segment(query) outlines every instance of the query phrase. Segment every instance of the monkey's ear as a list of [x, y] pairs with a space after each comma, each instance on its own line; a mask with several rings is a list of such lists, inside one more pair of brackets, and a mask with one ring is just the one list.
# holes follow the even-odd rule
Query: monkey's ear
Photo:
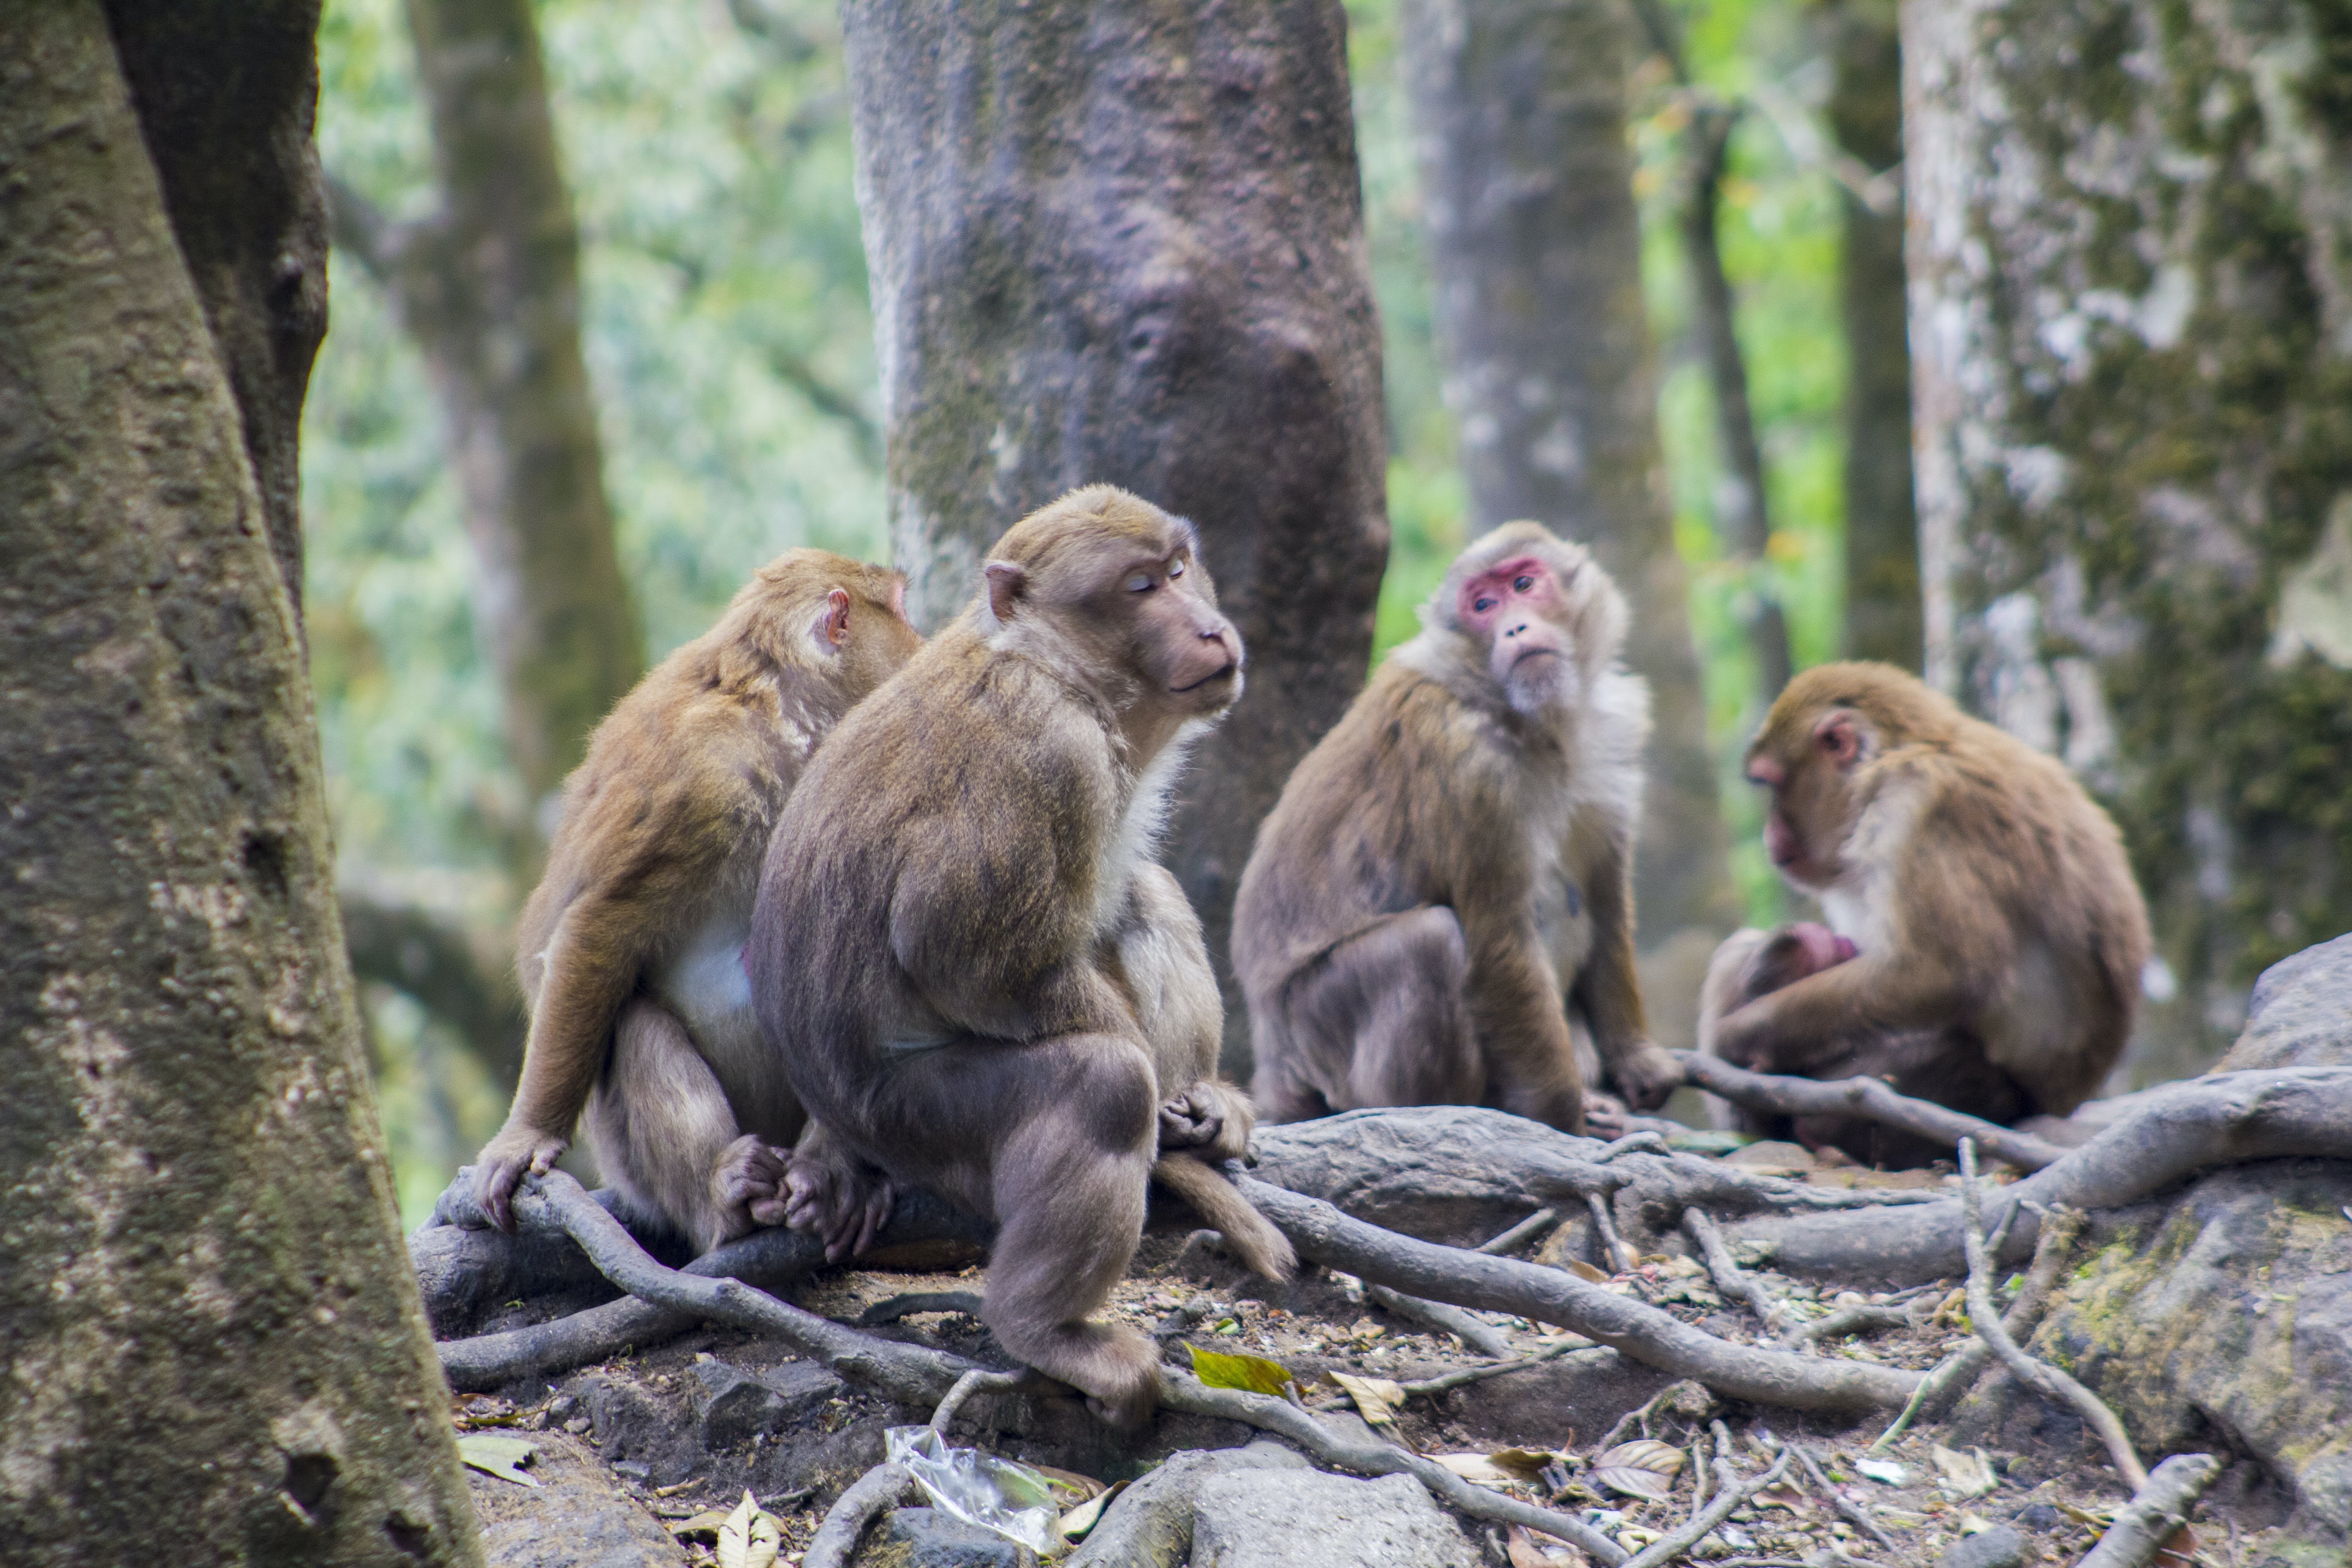
[[1003, 561], [987, 563], [984, 570], [988, 584], [989, 609], [993, 621], [1001, 625], [1009, 621], [1014, 606], [1025, 589], [1025, 569], [1018, 563]]
[[845, 590], [836, 587], [830, 591], [825, 610], [820, 614], [812, 626], [812, 634], [822, 647], [837, 648], [845, 645], [848, 639], [851, 596]]
[[1816, 743], [1842, 772], [1851, 770], [1863, 756], [1865, 750], [1865, 739], [1853, 712], [1838, 709], [1818, 721], [1813, 731]]

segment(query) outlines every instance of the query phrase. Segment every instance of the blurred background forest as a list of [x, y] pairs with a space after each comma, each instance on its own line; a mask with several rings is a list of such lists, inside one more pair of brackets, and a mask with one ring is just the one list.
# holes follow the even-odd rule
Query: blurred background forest
[[[583, 731], [645, 665], [703, 629], [755, 564], [796, 543], [889, 559], [882, 405], [839, 18], [826, 0], [543, 1], [535, 16], [554, 162], [506, 166], [532, 135], [534, 77], [445, 46], [422, 73], [418, 37], [457, 9], [438, 0], [334, 0], [320, 32], [320, 145], [337, 199], [331, 328], [312, 380], [302, 439], [309, 630], [347, 910], [404, 1205], [412, 1221], [502, 1117], [521, 1030], [509, 983], [511, 914], [529, 887], [569, 728]], [[1856, 650], [1919, 662], [1902, 296], [1898, 88], [1893, 6], [1877, 0], [1654, 0], [1638, 6], [1623, 100], [1674, 544], [1684, 564], [1730, 872], [1732, 914], [1767, 922], [1785, 913], [1736, 761], [1777, 673]], [[1446, 398], [1423, 172], [1399, 0], [1348, 0], [1348, 52], [1384, 378], [1390, 552], [1379, 599], [1375, 658], [1412, 633], [1414, 609], [1472, 530], [1456, 399]], [[577, 534], [549, 546], [587, 584], [569, 605], [538, 603], [529, 564], [502, 566], [480, 497], [527, 506], [548, 476], [494, 459], [502, 395], [578, 401], [581, 387], [518, 385], [530, 332], [564, 334], [563, 311], [509, 330], [497, 294], [562, 303], [569, 240], [557, 171], [577, 219], [578, 340], [588, 398], [549, 439], [601, 475], [603, 495], [555, 494]], [[432, 236], [505, 221], [534, 237], [531, 267], [474, 295], [434, 282]], [[549, 683], [529, 714], [532, 628], [601, 651], [594, 678]], [[1718, 259], [1752, 420], [1726, 419], [1723, 308], [1698, 246]], [[1861, 569], [1849, 565], [1849, 511], [1876, 522]]]

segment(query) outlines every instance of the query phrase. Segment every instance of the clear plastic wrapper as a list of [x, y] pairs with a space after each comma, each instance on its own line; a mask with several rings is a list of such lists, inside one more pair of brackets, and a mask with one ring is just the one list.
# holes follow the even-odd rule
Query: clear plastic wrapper
[[1044, 1558], [1066, 1549], [1057, 1531], [1060, 1510], [1045, 1476], [1028, 1467], [969, 1448], [950, 1447], [942, 1436], [927, 1426], [889, 1428], [885, 1432], [887, 1458], [910, 1472], [935, 1506], [954, 1516], [1018, 1541]]

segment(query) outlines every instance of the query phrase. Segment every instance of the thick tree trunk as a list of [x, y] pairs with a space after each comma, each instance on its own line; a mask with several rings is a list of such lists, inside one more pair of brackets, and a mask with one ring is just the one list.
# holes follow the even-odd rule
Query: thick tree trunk
[[[1840, 279], [1841, 310], [1849, 359], [1844, 413], [1845, 606], [1843, 647], [1846, 657], [1884, 660], [1917, 672], [1922, 667], [1923, 637], [1916, 524], [1912, 478], [1909, 351], [1906, 331], [1903, 216], [1900, 209], [1878, 213], [1850, 189], [1843, 193], [1844, 234]], [[1892, 170], [1902, 160], [1901, 75], [1895, 0], [1834, 0], [1824, 8], [1828, 49], [1834, 71], [1826, 117], [1841, 149], [1871, 173]]]
[[[537, 34], [529, 0], [409, 0], [407, 10], [429, 115], [441, 205], [428, 220], [388, 226], [356, 192], [336, 188], [335, 239], [388, 288], [401, 321], [421, 347], [441, 403], [478, 562], [475, 626], [499, 679], [509, 755], [534, 804], [546, 800], [582, 757], [589, 733], [644, 671], [642, 632], [616, 554], [592, 393], [581, 348], [577, 227], [558, 161]], [[522, 885], [535, 879], [541, 849], [536, 819], [516, 824], [509, 858]]]
[[[1297, 761], [1347, 707], [1364, 676], [1387, 541], [1378, 331], [1368, 276], [1340, 8], [1336, 0], [1246, 0], [1210, 9], [1158, 0], [1047, 8], [998, 0], [850, 0], [845, 10], [859, 181], [882, 369], [893, 542], [919, 624], [937, 626], [974, 592], [982, 552], [1016, 518], [1076, 484], [1120, 483], [1198, 523], [1221, 597], [1248, 646], [1248, 691], [1227, 723], [1194, 757], [1167, 837], [1167, 859], [1202, 914], [1223, 975], [1232, 896], [1257, 826]], [[1245, 1040], [1236, 1006], [1229, 1013], [1228, 1054]]]
[[[1403, 12], [1408, 81], [1421, 131], [1426, 205], [1437, 279], [1437, 321], [1477, 529], [1530, 517], [1590, 544], [1634, 605], [1628, 662], [1650, 681], [1657, 713], [1636, 879], [1643, 947], [1654, 952], [1675, 942], [1698, 959], [1737, 919], [1687, 608], [1685, 569], [1672, 544], [1655, 413], [1656, 381], [1639, 274], [1639, 222], [1632, 191], [1624, 98], [1632, 21], [1621, 0], [1410, 0]], [[1662, 1039], [1686, 1034], [1688, 1022], [1653, 1017]], [[1645, 986], [1655, 1012], [1683, 985]]]
[[1920, 523], [1932, 677], [2010, 731], [2068, 760], [2114, 807], [2149, 897], [2166, 975], [2129, 1065], [2142, 1079], [2191, 1068], [2228, 1041], [2261, 966], [2352, 925], [2352, 816], [2344, 805], [2352, 751], [2352, 73], [2336, 12], [2315, 5], [2154, 6], [2103, 0], [2040, 8], [1972, 0], [1913, 0], [1903, 15]]
[[[11, 1563], [90, 1564], [155, 1555], [160, 1521], [172, 1553], [193, 1562], [470, 1563], [480, 1554], [373, 1117], [331, 889], [315, 729], [271, 514], [247, 450], [257, 428], [290, 433], [307, 354], [289, 354], [243, 389], [287, 423], [241, 419], [226, 370], [238, 341], [292, 342], [314, 324], [316, 299], [216, 278], [215, 300], [271, 300], [285, 321], [242, 321], [217, 344], [176, 232], [224, 236], [244, 216], [273, 232], [283, 213], [245, 199], [237, 180], [184, 191], [168, 210], [98, 0], [0, 8], [0, 789], [10, 891], [0, 900], [0, 1540]], [[245, 115], [184, 118], [169, 132], [194, 168], [250, 166]], [[254, 27], [265, 54], [285, 46], [281, 16], [222, 12], [220, 50]], [[213, 254], [275, 261], [265, 247], [226, 238]]]

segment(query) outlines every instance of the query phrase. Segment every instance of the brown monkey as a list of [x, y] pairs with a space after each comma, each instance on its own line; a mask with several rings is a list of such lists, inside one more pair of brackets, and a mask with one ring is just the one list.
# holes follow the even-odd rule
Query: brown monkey
[[519, 922], [520, 971], [532, 1016], [521, 1078], [509, 1119], [476, 1163], [475, 1191], [492, 1218], [509, 1226], [510, 1194], [524, 1173], [541, 1173], [563, 1152], [583, 1108], [600, 1170], [641, 1220], [673, 1230], [701, 1249], [783, 1217], [785, 1154], [806, 1120], [759, 1038], [741, 954], [771, 828], [816, 747], [851, 706], [902, 666], [921, 642], [904, 616], [902, 575], [813, 549], [797, 549], [761, 567], [709, 633], [677, 649], [645, 678], [594, 731], [583, 764], [567, 779], [546, 871]]
[[1654, 1106], [1682, 1079], [1673, 1058], [1649, 1042], [1633, 967], [1631, 860], [1649, 718], [1647, 685], [1616, 665], [1629, 617], [1622, 595], [1585, 551], [1531, 522], [1510, 522], [1466, 548], [1423, 611], [1423, 631], [1391, 655], [1340, 721], [1300, 763], [1260, 831], [1237, 894], [1233, 952], [1250, 1010], [1259, 1108], [1280, 1121], [1360, 1107], [1442, 1103], [1491, 1104], [1572, 1132], [1583, 1130], [1585, 1078], [1571, 1039], [1570, 1005], [1589, 1027], [1601, 1064], [1629, 1101]]
[[[1879, 1077], [1900, 1093], [2008, 1125], [2027, 1114], [2031, 1099], [2015, 1079], [1986, 1059], [1981, 1045], [1962, 1026], [1864, 1031], [1820, 1058], [1811, 1076], [1825, 1079]], [[1722, 1017], [1746, 1004], [1855, 957], [1855, 943], [1814, 922], [1800, 922], [1770, 931], [1750, 929], [1736, 932], [1719, 947], [1708, 969], [1700, 1001], [1699, 1049], [1720, 1057], [1715, 1041]], [[1885, 1169], [1916, 1168], [1950, 1156], [1948, 1146], [1861, 1118], [1836, 1115], [1776, 1116], [1732, 1107], [1709, 1096], [1710, 1111], [1717, 1125], [1767, 1138], [1793, 1139], [1812, 1149], [1833, 1144], [1864, 1164]]]
[[793, 1157], [792, 1224], [861, 1246], [880, 1209], [876, 1175], [925, 1187], [998, 1224], [982, 1316], [1007, 1352], [1083, 1391], [1112, 1419], [1139, 1421], [1158, 1402], [1158, 1356], [1148, 1340], [1087, 1321], [1124, 1272], [1139, 1237], [1148, 1181], [1156, 1174], [1194, 1203], [1260, 1271], [1279, 1277], [1292, 1262], [1286, 1242], [1205, 1163], [1243, 1152], [1252, 1121], [1246, 1100], [1213, 1080], [1221, 1013], [1199, 926], [1171, 876], [1150, 859], [1168, 790], [1192, 741], [1231, 705], [1242, 685], [1240, 640], [1217, 605], [1192, 525], [1111, 486], [1082, 488], [1018, 522], [989, 553], [983, 594], [839, 728], [785, 809], [763, 876], [748, 957], [758, 1016], [816, 1123]]
[[[2147, 918], [2115, 826], [2060, 763], [1960, 710], [1915, 677], [1889, 665], [1850, 663], [1818, 667], [1795, 678], [1776, 702], [1748, 753], [1747, 777], [1772, 792], [1764, 840], [1769, 855], [1792, 887], [1819, 897], [1830, 927], [1854, 945], [1855, 955], [1756, 996], [1714, 1021], [1712, 1047], [1727, 1060], [1762, 1070], [1826, 1077], [1909, 1032], [1908, 1091], [2004, 1121], [2036, 1112], [2064, 1116], [2095, 1091], [2125, 1047], [2150, 943]], [[2006, 1078], [2019, 1101], [2000, 1115], [1962, 1101], [2008, 1106]]]

